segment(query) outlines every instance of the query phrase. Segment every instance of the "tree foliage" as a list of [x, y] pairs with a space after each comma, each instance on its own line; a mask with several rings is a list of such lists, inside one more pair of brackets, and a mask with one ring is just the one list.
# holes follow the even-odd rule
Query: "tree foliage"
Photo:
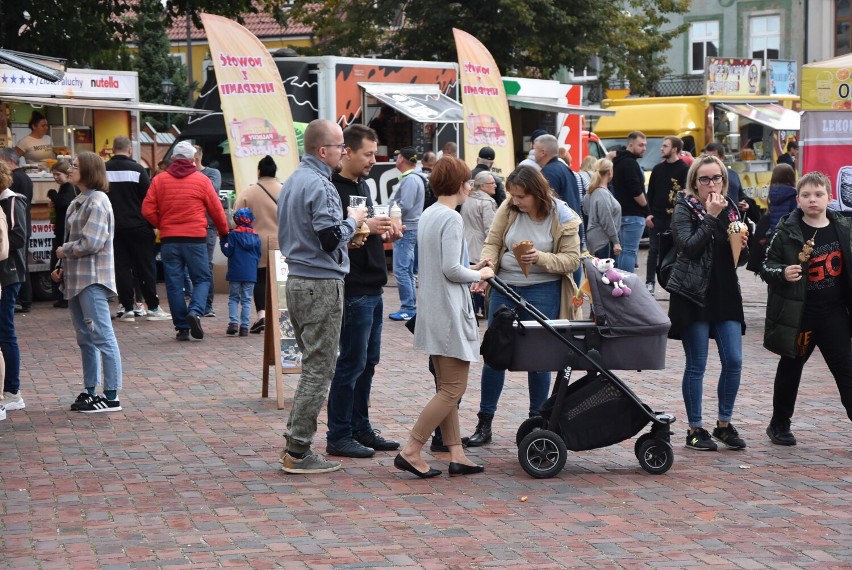
[[117, 58], [127, 32], [127, 27], [123, 17], [130, 9], [129, 1], [125, 0], [78, 0], [71, 2], [52, 0], [21, 0], [13, 1], [1, 0], [0, 5], [0, 47], [13, 50], [66, 59], [69, 67], [115, 68], [114, 62]]
[[[166, 14], [159, 0], [138, 0], [139, 10], [129, 24], [137, 41], [138, 49], [132, 60], [132, 68], [138, 72], [141, 101], [181, 105], [187, 98], [188, 91], [186, 67], [175, 58], [169, 56], [170, 45], [166, 31]], [[166, 117], [161, 115], [151, 116], [145, 115], [142, 120], [150, 122], [159, 130], [167, 130]], [[162, 92], [162, 82], [167, 77], [175, 86], [175, 91], [169, 101]], [[173, 122], [185, 120], [183, 115], [174, 115], [169, 119]]]
[[394, 0], [331, 0], [321, 3], [297, 0], [288, 15], [292, 21], [311, 25], [316, 39], [310, 48], [299, 50], [306, 54], [348, 55], [353, 56], [369, 55], [409, 59], [453, 61], [458, 57], [451, 28], [460, 28], [476, 37], [489, 49], [502, 73], [527, 77], [551, 77], [562, 67], [581, 69], [596, 55], [601, 59], [599, 78], [604, 86], [615, 80], [628, 80], [634, 93], [650, 94], [656, 81], [667, 72], [663, 55], [673, 38], [683, 32], [683, 26], [664, 33], [659, 28], [668, 23], [668, 14], [687, 12], [690, 0], [625, 0], [615, 1], [585, 0], [484, 0], [409, 2]]

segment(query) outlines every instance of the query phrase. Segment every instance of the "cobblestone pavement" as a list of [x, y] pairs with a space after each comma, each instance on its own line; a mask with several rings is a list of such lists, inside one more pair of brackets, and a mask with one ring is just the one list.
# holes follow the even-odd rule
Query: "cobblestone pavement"
[[[371, 459], [344, 459], [344, 471], [307, 477], [282, 473], [278, 459], [288, 410], [277, 410], [274, 399], [260, 399], [262, 336], [225, 337], [226, 295], [216, 295], [217, 319], [204, 319], [205, 340], [176, 343], [170, 322], [115, 323], [125, 365], [122, 413], [86, 415], [67, 410], [81, 387], [81, 365], [67, 312], [41, 302], [17, 320], [23, 359], [22, 389], [28, 406], [0, 422], [0, 568], [374, 568], [590, 567], [595, 568], [780, 568], [852, 566], [852, 455], [849, 424], [831, 377], [818, 353], [807, 367], [793, 429], [800, 442], [794, 449], [772, 446], [763, 433], [771, 412], [771, 385], [777, 358], [761, 348], [765, 288], [741, 269], [748, 324], [743, 380], [734, 420], [750, 447], [742, 452], [693, 453], [683, 447], [686, 423], [680, 388], [683, 354], [679, 342], [669, 342], [666, 371], [618, 373], [651, 407], [675, 413], [675, 465], [666, 475], [651, 476], [638, 467], [631, 440], [599, 450], [571, 454], [564, 470], [553, 479], [533, 480], [520, 468], [513, 436], [526, 411], [526, 374], [510, 373], [495, 423], [495, 442], [470, 452], [488, 467], [482, 476], [417, 480], [392, 468], [393, 453], [381, 452]], [[413, 350], [411, 336], [400, 323], [385, 320], [383, 354], [374, 385], [371, 415], [383, 435], [402, 441], [433, 390], [424, 355]], [[476, 365], [461, 409], [463, 432], [472, 432], [478, 402], [480, 366]], [[718, 363], [710, 359], [704, 413], [712, 421]], [[385, 313], [397, 310], [397, 291], [390, 286], [385, 292]], [[433, 454], [431, 464], [446, 471], [447, 454]], [[315, 445], [324, 452], [325, 425], [321, 423]], [[287, 396], [290, 400], [296, 378], [287, 378]], [[666, 307], [666, 292], [656, 294]]]

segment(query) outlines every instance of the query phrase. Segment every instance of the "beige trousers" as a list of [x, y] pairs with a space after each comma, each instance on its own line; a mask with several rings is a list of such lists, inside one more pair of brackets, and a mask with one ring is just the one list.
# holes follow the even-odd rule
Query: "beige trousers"
[[458, 415], [458, 403], [466, 390], [470, 365], [469, 362], [450, 357], [431, 355], [436, 374], [437, 386], [437, 391], [435, 395], [425, 407], [421, 413], [411, 432], [411, 437], [424, 444], [439, 424], [445, 445], [461, 445], [461, 439]]

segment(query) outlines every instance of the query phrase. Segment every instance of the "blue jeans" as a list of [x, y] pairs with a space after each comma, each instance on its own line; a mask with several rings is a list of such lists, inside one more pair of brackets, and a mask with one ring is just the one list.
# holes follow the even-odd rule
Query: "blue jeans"
[[414, 277], [414, 264], [417, 241], [417, 230], [404, 230], [402, 238], [393, 244], [393, 271], [397, 284], [400, 300], [400, 312], [416, 313], [416, 295]]
[[251, 313], [251, 304], [255, 283], [253, 282], [229, 282], [229, 323], [239, 323], [241, 327], [248, 327]]
[[3, 286], [0, 294], [0, 348], [5, 365], [4, 392], [17, 393], [20, 387], [20, 352], [15, 330], [14, 315], [14, 310], [21, 284], [16, 283]]
[[682, 337], [686, 360], [682, 388], [689, 428], [702, 428], [702, 389], [708, 354], [708, 348], [711, 330], [713, 331], [721, 363], [721, 372], [717, 389], [718, 401], [718, 420], [724, 422], [731, 421], [735, 401], [740, 383], [742, 364], [742, 324], [737, 321], [707, 322], [702, 321], [691, 324], [683, 330]]
[[351, 437], [353, 434], [372, 430], [368, 413], [370, 395], [375, 366], [379, 363], [383, 313], [383, 301], [381, 295], [345, 296], [343, 323], [340, 336], [339, 354], [328, 398], [328, 429], [327, 440], [332, 442]]
[[[210, 266], [207, 255], [207, 247], [205, 243], [185, 242], [172, 242], [161, 244], [161, 258], [163, 266], [166, 289], [173, 322], [176, 330], [189, 330], [189, 326], [186, 321], [187, 314], [192, 313], [200, 316], [204, 315], [204, 307], [211, 282]], [[184, 276], [187, 271], [193, 286], [192, 299], [188, 307], [184, 297]]]
[[[512, 287], [515, 291], [550, 319], [558, 318], [560, 310], [561, 284], [561, 278], [554, 281], [530, 286]], [[479, 411], [483, 413], [494, 414], [504, 385], [505, 377], [505, 371], [496, 370], [483, 363], [481, 381], [481, 398]], [[529, 413], [537, 413], [543, 403], [547, 399], [550, 387], [551, 376], [549, 371], [530, 371], [528, 375], [528, 384], [530, 404]], [[515, 306], [506, 296], [492, 288], [487, 319], [490, 327], [495, 312], [503, 305]], [[520, 316], [522, 320], [533, 320], [524, 310]]]
[[72, 323], [75, 329], [77, 342], [81, 351], [84, 387], [94, 389], [101, 383], [101, 363], [103, 368], [103, 384], [105, 390], [120, 390], [122, 386], [122, 368], [121, 357], [111, 320], [109, 297], [113, 294], [101, 284], [93, 284], [85, 288], [77, 295], [68, 300]]
[[638, 257], [639, 244], [646, 224], [644, 217], [638, 216], [622, 216], [621, 226], [619, 230], [619, 239], [622, 249], [622, 253], [616, 258], [616, 265], [618, 269], [632, 273], [636, 273], [636, 264]]
[[212, 282], [213, 268], [213, 256], [219, 240], [217, 228], [208, 228], [206, 244], [211, 277], [211, 283], [209, 287], [206, 299], [204, 314], [207, 314], [213, 311], [214, 287]]

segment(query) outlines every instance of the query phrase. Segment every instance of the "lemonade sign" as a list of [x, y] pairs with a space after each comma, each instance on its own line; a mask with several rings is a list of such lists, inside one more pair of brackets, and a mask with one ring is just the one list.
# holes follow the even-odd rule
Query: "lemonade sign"
[[822, 62], [803, 66], [802, 93], [802, 110], [852, 110], [852, 58], [845, 56]]

